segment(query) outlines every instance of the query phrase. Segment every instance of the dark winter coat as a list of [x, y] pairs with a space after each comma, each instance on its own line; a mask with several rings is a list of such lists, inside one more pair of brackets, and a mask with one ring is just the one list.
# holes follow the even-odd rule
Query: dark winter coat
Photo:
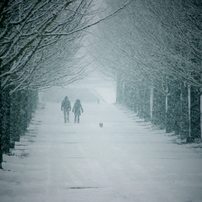
[[70, 111], [71, 109], [71, 104], [69, 100], [68, 99], [64, 99], [62, 102], [61, 106], [61, 110]]
[[81, 112], [83, 112], [83, 110], [82, 106], [80, 102], [76, 101], [73, 107], [72, 112], [74, 112], [75, 115], [81, 115]]

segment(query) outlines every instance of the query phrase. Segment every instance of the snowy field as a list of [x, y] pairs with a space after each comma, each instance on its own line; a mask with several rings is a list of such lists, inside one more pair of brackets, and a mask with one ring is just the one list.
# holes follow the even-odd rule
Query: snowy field
[[[150, 124], [137, 118], [134, 113], [118, 105], [102, 102], [99, 104], [95, 102], [93, 103], [83, 103], [84, 112], [81, 116], [81, 124], [73, 124], [73, 113], [70, 114], [70, 123], [64, 124], [63, 119], [63, 115], [60, 109], [60, 103], [49, 103], [41, 104], [26, 134], [11, 152], [11, 156], [4, 155], [4, 161], [3, 166], [4, 170], [0, 170], [0, 201], [5, 202], [122, 202], [202, 202], [202, 156], [188, 145], [178, 145], [173, 143], [173, 137], [161, 130], [153, 130]], [[104, 123], [103, 128], [99, 127], [99, 123]]]

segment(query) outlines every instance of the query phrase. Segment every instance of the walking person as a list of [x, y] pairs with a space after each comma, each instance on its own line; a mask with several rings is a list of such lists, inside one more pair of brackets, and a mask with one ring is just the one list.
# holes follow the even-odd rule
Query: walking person
[[71, 111], [71, 104], [67, 96], [65, 96], [64, 100], [62, 101], [61, 108], [62, 112], [63, 110], [64, 116], [64, 121], [66, 124], [68, 120], [69, 123], [69, 111]]
[[77, 99], [73, 107], [72, 112], [73, 112], [75, 117], [74, 118], [74, 123], [79, 123], [80, 121], [80, 116], [82, 111], [83, 114], [83, 109], [81, 103], [79, 99]]

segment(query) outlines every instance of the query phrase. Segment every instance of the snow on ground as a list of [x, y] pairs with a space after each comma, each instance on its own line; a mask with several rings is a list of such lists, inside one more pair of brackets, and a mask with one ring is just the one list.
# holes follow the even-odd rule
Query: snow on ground
[[[81, 116], [81, 124], [73, 124], [73, 114], [70, 115], [70, 123], [66, 124], [63, 123], [63, 117], [59, 103], [46, 103], [44, 107], [39, 108], [25, 136], [22, 137], [20, 142], [17, 142], [11, 156], [4, 155], [4, 170], [0, 170], [0, 202], [7, 202], [110, 202], [192, 202], [197, 202], [202, 201], [202, 156], [186, 145], [178, 145], [173, 143], [173, 137], [168, 135], [162, 130], [153, 130], [150, 124], [137, 118], [134, 113], [118, 105], [104, 103], [83, 103], [84, 112]], [[103, 128], [99, 127], [99, 123], [104, 123]]]

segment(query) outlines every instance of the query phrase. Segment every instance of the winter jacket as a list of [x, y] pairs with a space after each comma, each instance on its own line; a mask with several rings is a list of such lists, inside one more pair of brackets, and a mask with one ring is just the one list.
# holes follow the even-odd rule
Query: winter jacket
[[64, 99], [62, 102], [61, 106], [61, 110], [66, 110], [70, 111], [71, 109], [71, 104], [69, 100], [68, 99]]
[[81, 115], [81, 112], [83, 112], [83, 110], [82, 106], [80, 102], [75, 102], [74, 107], [73, 105], [72, 113], [73, 111], [75, 115]]

